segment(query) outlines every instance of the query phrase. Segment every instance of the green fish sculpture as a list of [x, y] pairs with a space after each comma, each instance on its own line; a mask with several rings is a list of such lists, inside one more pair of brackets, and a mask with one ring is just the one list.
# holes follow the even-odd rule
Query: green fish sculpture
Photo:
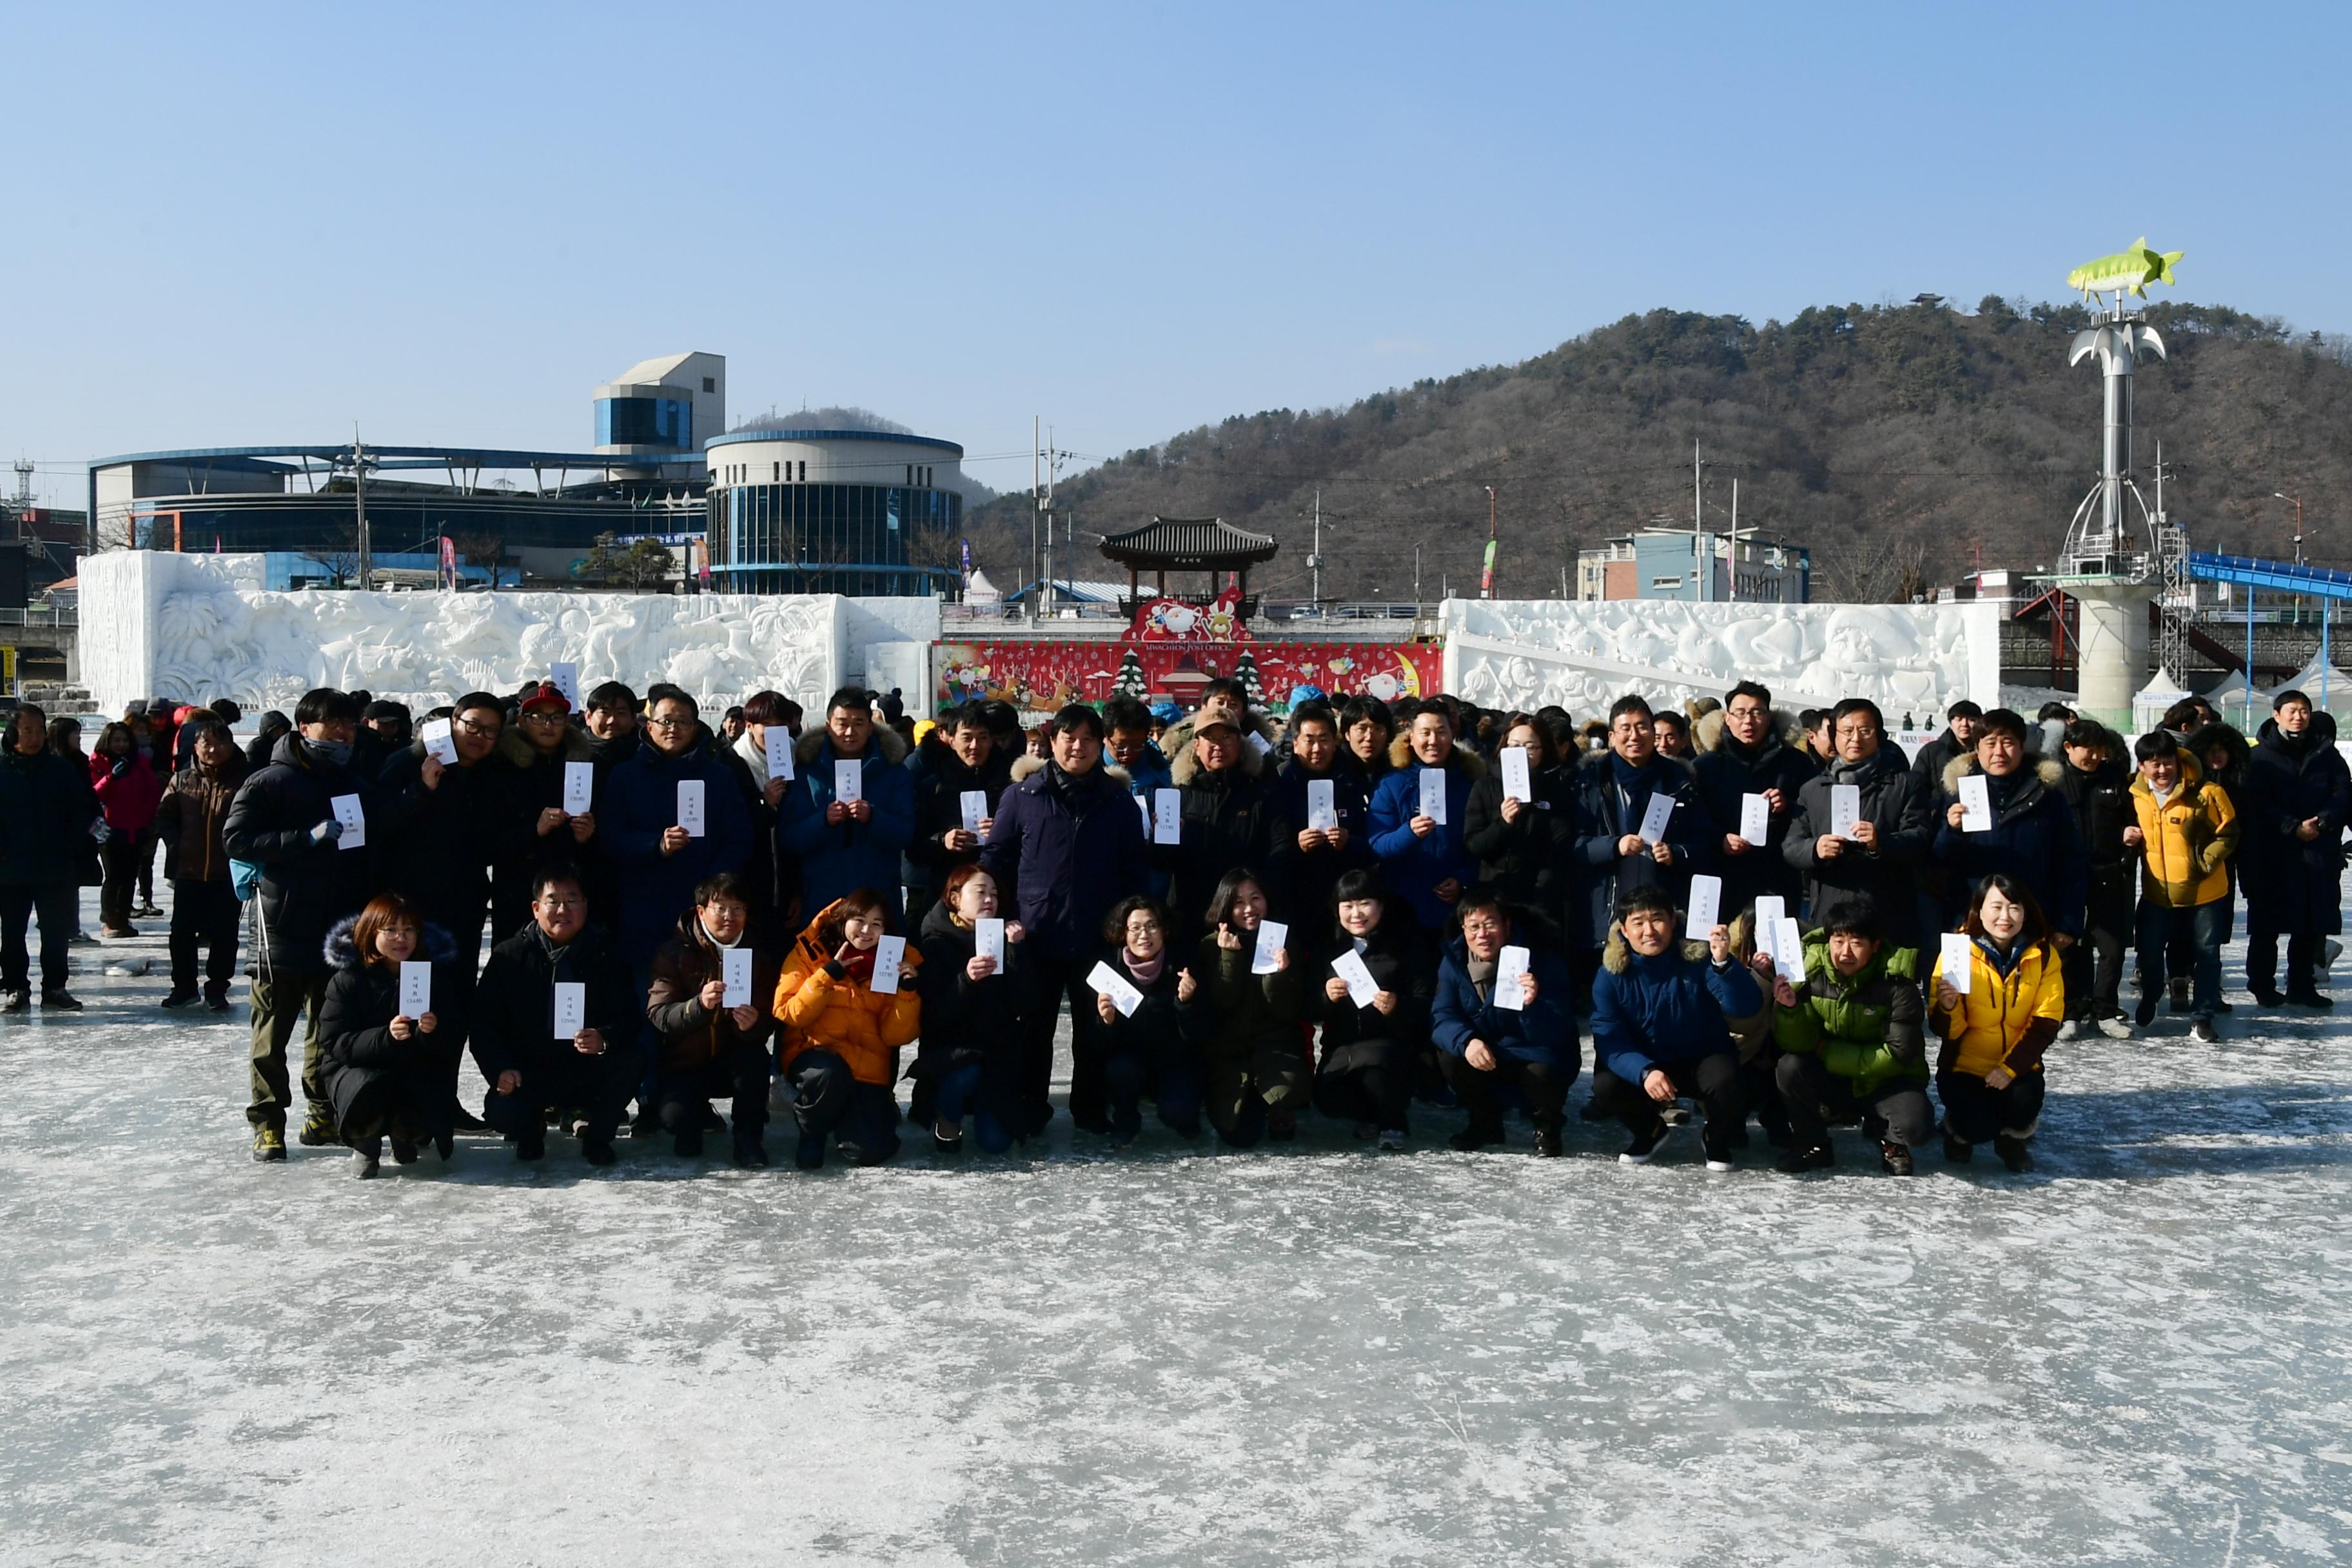
[[2159, 253], [2148, 248], [2144, 235], [2131, 248], [2095, 259], [2072, 270], [2066, 277], [2067, 287], [2082, 291], [2095, 304], [2103, 291], [2121, 291], [2145, 300], [2147, 286], [2152, 283], [2174, 283], [2173, 266], [2182, 258], [2183, 251]]

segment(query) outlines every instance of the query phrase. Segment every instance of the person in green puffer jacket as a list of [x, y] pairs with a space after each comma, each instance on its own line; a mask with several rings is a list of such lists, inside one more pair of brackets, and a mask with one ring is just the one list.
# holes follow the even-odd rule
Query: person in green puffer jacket
[[1781, 1054], [1775, 1076], [1791, 1129], [1791, 1144], [1778, 1163], [1790, 1174], [1832, 1165], [1828, 1121], [1858, 1113], [1880, 1143], [1883, 1168], [1892, 1174], [1910, 1175], [1915, 1166], [1911, 1148], [1927, 1141], [1934, 1124], [1926, 1092], [1930, 1075], [1924, 1047], [1924, 1005], [1917, 982], [1917, 950], [1889, 945], [1877, 910], [1864, 901], [1833, 906], [1822, 927], [1805, 938], [1804, 983], [1795, 987], [1784, 979], [1776, 984], [1774, 1035]]

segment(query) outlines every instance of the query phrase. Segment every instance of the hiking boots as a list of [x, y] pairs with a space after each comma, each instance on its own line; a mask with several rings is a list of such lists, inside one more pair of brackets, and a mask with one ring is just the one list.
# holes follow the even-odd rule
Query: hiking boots
[[1902, 1142], [1892, 1141], [1881, 1141], [1882, 1168], [1889, 1175], [1907, 1177], [1915, 1173], [1915, 1160], [1911, 1150]]
[[83, 1005], [67, 990], [60, 988], [53, 990], [44, 990], [41, 995], [41, 1007], [46, 1012], [80, 1012], [84, 1010]]
[[1995, 1149], [2005, 1166], [2012, 1173], [2025, 1173], [2033, 1169], [2034, 1163], [2027, 1140], [2006, 1133], [1997, 1134], [1993, 1141]]
[[262, 1127], [254, 1131], [251, 1147], [252, 1156], [255, 1161], [264, 1163], [284, 1162], [288, 1156], [282, 1131], [272, 1127]]
[[1537, 1131], [1534, 1142], [1534, 1152], [1537, 1156], [1546, 1158], [1557, 1158], [1562, 1155], [1562, 1142], [1559, 1131], [1546, 1129]]
[[299, 1133], [299, 1140], [303, 1146], [315, 1147], [331, 1145], [340, 1141], [336, 1121], [331, 1106], [314, 1102], [309, 1107], [304, 1122]]
[[178, 1009], [192, 1005], [200, 999], [200, 994], [196, 990], [174, 988], [162, 1000], [160, 1006], [168, 1009]]

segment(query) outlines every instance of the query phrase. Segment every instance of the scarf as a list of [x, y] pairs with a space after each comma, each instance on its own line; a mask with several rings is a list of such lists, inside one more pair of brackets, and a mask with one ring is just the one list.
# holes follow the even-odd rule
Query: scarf
[[1469, 952], [1466, 956], [1466, 973], [1482, 1003], [1488, 998], [1498, 964], [1498, 960], [1484, 960]]
[[1142, 988], [1148, 988], [1157, 982], [1164, 969], [1167, 960], [1167, 949], [1163, 946], [1160, 952], [1148, 962], [1139, 958], [1130, 951], [1122, 949], [1121, 961], [1132, 979]]
[[720, 942], [697, 913], [697, 925], [705, 940], [713, 947], [723, 951], [740, 945], [748, 932], [748, 927], [733, 942]]
[[861, 984], [870, 981], [874, 967], [876, 949], [857, 950], [853, 948], [849, 959], [837, 961], [844, 972], [844, 978], [850, 983]]

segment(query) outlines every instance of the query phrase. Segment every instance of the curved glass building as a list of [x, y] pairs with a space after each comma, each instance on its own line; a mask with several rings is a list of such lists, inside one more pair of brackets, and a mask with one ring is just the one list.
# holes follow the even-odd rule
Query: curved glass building
[[921, 595], [953, 587], [959, 574], [946, 562], [961, 522], [962, 497], [958, 487], [962, 447], [938, 438], [884, 432], [758, 428], [714, 436], [704, 447], [709, 478], [705, 540], [712, 588], [725, 593], [832, 593], [864, 596]]

